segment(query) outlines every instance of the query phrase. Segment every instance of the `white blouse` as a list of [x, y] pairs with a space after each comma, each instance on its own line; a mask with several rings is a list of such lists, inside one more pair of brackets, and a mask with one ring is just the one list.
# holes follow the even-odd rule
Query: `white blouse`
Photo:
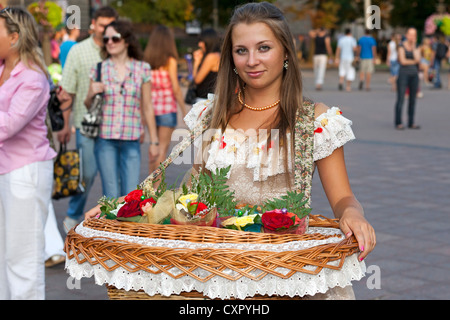
[[[265, 181], [269, 177], [285, 173], [285, 157], [283, 146], [279, 146], [278, 134], [276, 130], [272, 131], [271, 142], [267, 143], [268, 130], [251, 131], [245, 132], [239, 129], [235, 129], [230, 126], [225, 131], [215, 130], [213, 134], [203, 136], [204, 141], [211, 140], [207, 154], [204, 154], [205, 162], [205, 168], [211, 171], [231, 166], [230, 174], [234, 167], [244, 165], [253, 171], [253, 181]], [[341, 147], [348, 142], [355, 139], [351, 126], [353, 122], [343, 116], [341, 110], [336, 107], [332, 107], [315, 119], [314, 150], [313, 160], [317, 161], [327, 157], [332, 154], [334, 150]], [[209, 95], [207, 100], [195, 104], [183, 120], [191, 130], [209, 112], [213, 105], [214, 95]], [[288, 150], [288, 169], [292, 170], [292, 160], [290, 147]], [[198, 138], [194, 144], [199, 149], [202, 145], [202, 139]], [[291, 133], [287, 133], [287, 142], [290, 146]]]

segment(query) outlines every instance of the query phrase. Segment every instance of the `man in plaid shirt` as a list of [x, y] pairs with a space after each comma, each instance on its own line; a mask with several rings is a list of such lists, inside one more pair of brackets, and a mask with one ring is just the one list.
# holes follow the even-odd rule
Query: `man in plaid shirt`
[[92, 20], [91, 27], [92, 35], [88, 38], [73, 46], [68, 55], [64, 69], [61, 84], [62, 89], [68, 93], [71, 97], [70, 101], [63, 104], [60, 109], [65, 110], [68, 105], [72, 104], [72, 108], [64, 112], [65, 126], [58, 134], [58, 139], [60, 143], [65, 143], [69, 142], [71, 135], [70, 117], [73, 109], [73, 124], [76, 130], [76, 143], [77, 149], [81, 151], [83, 167], [83, 179], [85, 183], [85, 193], [72, 197], [69, 202], [69, 206], [64, 223], [67, 231], [76, 225], [84, 214], [84, 210], [88, 195], [97, 173], [97, 166], [94, 153], [95, 140], [84, 136], [80, 132], [81, 123], [83, 116], [87, 111], [83, 101], [87, 95], [89, 87], [89, 73], [92, 67], [103, 60], [100, 54], [103, 43], [103, 33], [106, 26], [118, 18], [117, 12], [112, 7], [102, 7], [96, 11]]

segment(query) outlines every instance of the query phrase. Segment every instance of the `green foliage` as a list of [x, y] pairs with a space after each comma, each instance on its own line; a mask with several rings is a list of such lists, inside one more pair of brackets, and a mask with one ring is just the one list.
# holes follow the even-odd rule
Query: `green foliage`
[[117, 219], [116, 215], [112, 214], [111, 211], [116, 209], [119, 204], [118, 199], [114, 198], [108, 198], [104, 196], [99, 199], [98, 203], [101, 207], [100, 206], [101, 213], [100, 217], [105, 217], [108, 219], [113, 220]]
[[123, 1], [121, 6], [116, 5], [118, 1], [114, 1], [114, 5], [121, 16], [127, 17], [136, 23], [161, 24], [171, 27], [183, 27], [186, 21], [190, 21], [193, 8], [191, 0], [126, 0], [128, 1]]
[[[228, 24], [234, 10], [236, 6], [242, 5], [248, 2], [248, 0], [221, 0], [217, 2], [217, 8], [218, 14], [219, 26], [225, 26]], [[193, 0], [193, 4], [195, 7], [196, 17], [202, 24], [209, 25], [213, 24], [213, 17], [212, 13], [214, 8], [213, 5], [213, 1], [209, 0]], [[272, 3], [276, 0], [257, 0], [251, 2], [259, 2], [266, 1]]]
[[305, 207], [308, 200], [304, 198], [304, 193], [299, 193], [295, 191], [288, 191], [287, 194], [278, 199], [268, 200], [264, 203], [262, 210], [264, 212], [273, 210], [286, 208], [290, 212], [296, 214], [300, 219], [304, 217], [310, 213], [311, 209]]
[[197, 177], [191, 176], [191, 186], [187, 187], [184, 183], [182, 186], [182, 190], [183, 194], [187, 194], [191, 192], [198, 194], [199, 198], [210, 205], [218, 208], [219, 215], [228, 215], [232, 211], [234, 212], [236, 204], [234, 197], [234, 192], [230, 191], [226, 183], [228, 179], [227, 176], [232, 166], [228, 166], [230, 167], [217, 169], [215, 173], [209, 174], [205, 172], [201, 172]]

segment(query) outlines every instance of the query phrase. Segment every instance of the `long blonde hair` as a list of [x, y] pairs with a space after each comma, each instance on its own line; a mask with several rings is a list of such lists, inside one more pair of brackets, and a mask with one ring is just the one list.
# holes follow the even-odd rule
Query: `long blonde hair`
[[233, 70], [234, 66], [232, 54], [232, 31], [237, 24], [244, 23], [249, 24], [261, 22], [266, 24], [272, 31], [284, 48], [287, 58], [288, 68], [284, 70], [281, 84], [280, 99], [281, 101], [278, 115], [273, 124], [275, 128], [280, 130], [280, 139], [285, 140], [287, 131], [294, 132], [296, 114], [299, 109], [303, 112], [302, 85], [302, 81], [294, 44], [292, 35], [287, 22], [283, 14], [278, 8], [271, 4], [266, 2], [259, 3], [249, 3], [236, 8], [225, 33], [222, 46], [220, 64], [215, 92], [215, 98], [211, 124], [211, 128], [216, 128], [224, 131], [231, 115], [236, 101], [236, 87], [242, 90], [245, 85], [240, 78]]
[[[232, 53], [232, 33], [235, 26], [241, 23], [249, 24], [258, 23], [265, 23], [272, 31], [284, 48], [287, 59], [288, 68], [283, 71], [280, 93], [280, 104], [277, 116], [272, 120], [271, 129], [278, 129], [280, 145], [285, 145], [284, 151], [285, 157], [284, 167], [288, 168], [288, 148], [294, 151], [294, 137], [296, 116], [298, 111], [304, 114], [301, 75], [292, 34], [283, 13], [275, 6], [267, 2], [249, 3], [236, 8], [223, 38], [220, 63], [215, 91], [215, 96], [211, 120], [210, 128], [225, 131], [231, 117], [235, 112], [237, 92], [244, 89], [245, 84], [234, 71], [234, 65]], [[288, 131], [292, 136], [290, 147], [286, 144]]]
[[35, 20], [31, 14], [22, 8], [16, 7], [6, 8], [6, 10], [0, 14], [0, 18], [5, 19], [5, 24], [8, 34], [11, 34], [15, 32], [19, 34], [18, 40], [12, 48], [16, 49], [19, 55], [20, 60], [27, 68], [35, 70], [39, 72], [40, 71], [46, 75], [48, 74], [42, 51], [39, 46], [39, 38], [37, 25]]

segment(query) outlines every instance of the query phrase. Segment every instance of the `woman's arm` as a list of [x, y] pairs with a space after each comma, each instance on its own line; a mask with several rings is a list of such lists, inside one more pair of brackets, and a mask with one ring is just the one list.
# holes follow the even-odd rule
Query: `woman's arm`
[[100, 82], [95, 82], [92, 80], [91, 79], [87, 96], [86, 97], [84, 103], [87, 109], [89, 110], [91, 107], [92, 102], [93, 98], [96, 94], [103, 93], [104, 91], [104, 84]]
[[177, 63], [176, 59], [171, 57], [169, 60], [169, 65], [168, 67], [169, 75], [172, 85], [173, 90], [175, 97], [176, 100], [181, 110], [183, 118], [186, 116], [187, 112], [186, 108], [182, 94], [181, 88], [179, 84], [178, 78]]
[[[329, 156], [316, 162], [317, 167], [324, 190], [334, 214], [340, 221], [340, 227], [343, 233], [348, 237], [354, 235], [359, 245], [361, 252], [359, 259], [362, 260], [372, 251], [376, 244], [376, 238], [375, 233], [372, 227], [367, 221], [364, 216], [364, 211], [361, 205], [353, 193], [349, 181], [345, 161], [343, 147], [337, 149]], [[316, 112], [316, 116], [319, 116], [327, 107], [323, 105], [319, 105]]]
[[218, 53], [209, 53], [205, 58], [202, 64], [194, 76], [194, 82], [197, 84], [201, 83], [206, 77], [209, 73], [210, 71], [214, 71], [217, 70], [219, 64], [220, 58]]
[[142, 111], [144, 118], [144, 122], [148, 129], [150, 137], [150, 142], [149, 153], [150, 159], [155, 159], [159, 154], [159, 142], [157, 134], [156, 122], [155, 117], [152, 101], [151, 94], [151, 82], [149, 81], [142, 84]]
[[407, 59], [405, 53], [405, 49], [402, 47], [401, 46], [398, 50], [398, 55], [399, 63], [404, 66], [415, 65], [419, 63], [420, 63], [420, 53], [419, 49], [414, 49], [413, 53], [414, 55], [414, 59]]

